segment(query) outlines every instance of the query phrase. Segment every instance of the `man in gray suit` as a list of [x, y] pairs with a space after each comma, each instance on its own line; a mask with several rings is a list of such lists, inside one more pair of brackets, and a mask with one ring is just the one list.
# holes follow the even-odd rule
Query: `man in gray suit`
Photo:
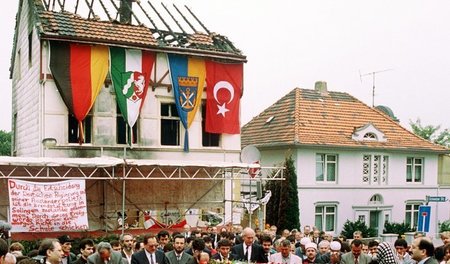
[[438, 264], [437, 260], [433, 257], [434, 255], [434, 248], [433, 244], [428, 238], [422, 237], [417, 237], [413, 242], [411, 247], [412, 253], [412, 259], [416, 260], [418, 263], [429, 264]]
[[358, 239], [354, 239], [351, 243], [351, 252], [346, 253], [341, 256], [341, 264], [368, 264], [370, 263], [372, 259], [369, 255], [362, 253], [362, 241]]
[[89, 264], [124, 264], [123, 259], [121, 253], [112, 250], [112, 247], [110, 243], [106, 242], [100, 242], [97, 247], [97, 252], [93, 254], [88, 257], [87, 262]]
[[195, 262], [193, 256], [190, 255], [184, 252], [185, 248], [185, 239], [183, 235], [179, 234], [174, 237], [174, 250], [170, 251], [165, 254], [165, 263], [168, 264], [194, 264]]

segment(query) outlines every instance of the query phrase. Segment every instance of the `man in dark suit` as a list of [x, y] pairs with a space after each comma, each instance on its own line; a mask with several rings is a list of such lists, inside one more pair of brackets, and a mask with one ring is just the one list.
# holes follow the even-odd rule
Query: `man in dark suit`
[[422, 237], [417, 237], [413, 242], [411, 247], [412, 253], [412, 259], [413, 259], [419, 263], [428, 264], [438, 264], [437, 260], [433, 257], [434, 255], [434, 248], [433, 244], [428, 238]]
[[228, 261], [237, 260], [237, 256], [231, 253], [230, 252], [232, 244], [230, 240], [226, 239], [223, 239], [218, 242], [217, 250], [218, 248], [218, 253], [212, 256], [212, 259], [222, 261], [220, 262], [227, 263]]
[[165, 264], [165, 257], [163, 252], [159, 250], [157, 250], [158, 244], [157, 240], [155, 235], [150, 234], [146, 234], [144, 237], [144, 250], [141, 250], [133, 254], [131, 258], [131, 264]]
[[170, 251], [165, 254], [165, 263], [168, 264], [194, 264], [194, 257], [184, 252], [185, 244], [185, 240], [184, 235], [180, 234], [179, 234], [174, 237], [174, 250]]
[[97, 252], [93, 254], [92, 254], [88, 257], [87, 262], [89, 264], [124, 264], [124, 262], [122, 257], [120, 253], [112, 250], [112, 246], [107, 242], [100, 242], [97, 246]]
[[264, 254], [263, 247], [258, 244], [253, 243], [255, 238], [255, 233], [253, 229], [248, 227], [243, 230], [242, 235], [243, 243], [236, 245], [232, 249], [232, 253], [237, 255], [237, 260], [245, 261], [246, 262], [267, 263], [268, 261]]

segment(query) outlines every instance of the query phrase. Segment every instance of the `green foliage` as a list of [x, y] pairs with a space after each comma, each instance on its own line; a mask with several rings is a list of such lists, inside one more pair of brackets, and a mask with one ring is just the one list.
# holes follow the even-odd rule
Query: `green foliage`
[[420, 119], [418, 119], [414, 122], [410, 120], [410, 125], [413, 131], [413, 133], [419, 136], [436, 144], [438, 144], [448, 148], [450, 148], [450, 130], [448, 129], [443, 129], [445, 130], [439, 132], [440, 128], [440, 126], [427, 125], [425, 126], [422, 125]]
[[450, 231], [450, 219], [445, 221], [439, 225], [439, 229], [440, 231], [438, 232]]
[[358, 230], [362, 232], [362, 234], [363, 238], [372, 237], [378, 236], [377, 235], [377, 233], [375, 229], [367, 227], [365, 223], [366, 222], [361, 221], [357, 220], [359, 221], [352, 222], [348, 219], [344, 224], [341, 234], [348, 238], [352, 238], [353, 237], [353, 233]]
[[385, 222], [383, 233], [390, 234], [398, 234], [400, 239], [401, 235], [402, 235], [407, 232], [413, 232], [416, 230], [411, 228], [410, 227], [408, 224], [404, 223], [399, 223], [391, 222], [393, 223]]
[[12, 133], [1, 130], [0, 131], [0, 156], [10, 156], [11, 154], [11, 139]]
[[281, 230], [287, 229], [289, 230], [296, 229], [300, 229], [299, 216], [299, 202], [298, 198], [297, 177], [295, 170], [294, 162], [291, 155], [286, 158], [284, 167], [286, 168], [284, 176], [287, 179], [281, 182], [280, 197], [279, 207], [278, 214], [278, 220], [277, 227]]

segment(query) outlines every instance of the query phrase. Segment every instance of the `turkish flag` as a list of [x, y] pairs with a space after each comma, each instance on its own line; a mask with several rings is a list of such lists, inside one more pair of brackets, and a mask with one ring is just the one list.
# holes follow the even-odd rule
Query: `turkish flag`
[[219, 134], [223, 133], [232, 134], [240, 134], [240, 122], [239, 118], [240, 114], [240, 100], [242, 93], [243, 69], [243, 64], [227, 64], [210, 61], [206, 61], [206, 75], [207, 89], [206, 112], [206, 132]]

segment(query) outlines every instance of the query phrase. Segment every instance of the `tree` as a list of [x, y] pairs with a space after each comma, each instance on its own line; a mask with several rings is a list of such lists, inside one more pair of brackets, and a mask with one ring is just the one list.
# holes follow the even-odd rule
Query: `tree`
[[448, 129], [443, 129], [445, 130], [439, 132], [440, 128], [440, 126], [436, 126], [430, 125], [423, 126], [420, 119], [419, 118], [414, 122], [410, 120], [410, 125], [413, 131], [413, 133], [419, 136], [436, 144], [438, 144], [448, 148], [450, 148], [450, 130]]
[[289, 230], [296, 229], [300, 229], [299, 216], [299, 202], [298, 198], [297, 177], [295, 170], [294, 162], [292, 156], [288, 156], [285, 161], [285, 165], [284, 165], [286, 169], [284, 174], [285, 180], [281, 182], [280, 194], [279, 199], [278, 218], [277, 227], [281, 230], [287, 229]]
[[390, 223], [385, 221], [383, 233], [388, 234], [398, 234], [399, 238], [404, 234], [407, 232], [413, 232], [416, 230], [412, 228], [409, 225], [405, 223], [398, 223], [394, 222]]
[[348, 219], [344, 224], [343, 228], [341, 232], [341, 235], [343, 235], [347, 238], [353, 238], [353, 233], [356, 231], [361, 231], [362, 233], [363, 238], [372, 237], [378, 236], [377, 235], [377, 233], [375, 229], [366, 226], [366, 222], [358, 220], [354, 222], [349, 221]]
[[1, 130], [0, 131], [0, 156], [10, 156], [11, 154], [11, 137], [12, 133]]

